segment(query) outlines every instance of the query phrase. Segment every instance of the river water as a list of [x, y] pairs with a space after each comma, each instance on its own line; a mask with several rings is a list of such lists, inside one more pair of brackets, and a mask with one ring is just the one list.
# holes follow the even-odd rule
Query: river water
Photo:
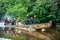
[[12, 40], [10, 39], [4, 38], [0, 38], [0, 40]]

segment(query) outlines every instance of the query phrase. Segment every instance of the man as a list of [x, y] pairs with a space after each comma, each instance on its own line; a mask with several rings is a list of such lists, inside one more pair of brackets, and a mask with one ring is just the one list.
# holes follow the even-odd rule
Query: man
[[16, 25], [16, 19], [14, 18], [12, 22], [12, 25]]
[[33, 18], [32, 17], [28, 20], [27, 21], [28, 25], [34, 24], [33, 23]]
[[5, 20], [5, 24], [6, 26], [9, 22], [7, 18]]

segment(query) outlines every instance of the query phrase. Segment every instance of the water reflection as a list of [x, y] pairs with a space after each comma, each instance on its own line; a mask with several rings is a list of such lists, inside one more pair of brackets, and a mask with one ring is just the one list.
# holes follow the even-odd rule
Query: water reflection
[[22, 30], [22, 32], [30, 35], [35, 37], [40, 38], [44, 40], [51, 40], [49, 36], [50, 35], [45, 34], [47, 33], [37, 32], [38, 31], [33, 32], [25, 30]]
[[[28, 35], [35, 36], [31, 38], [39, 38], [44, 40], [51, 40], [52, 39], [52, 40], [57, 40], [60, 39], [60, 31], [59, 32], [58, 31], [56, 32], [56, 30], [51, 30], [52, 29], [48, 30], [48, 31], [43, 33], [42, 32], [37, 32], [36, 30], [35, 32], [31, 32], [32, 31], [22, 30], [23, 33], [22, 34], [24, 37], [27, 33]], [[20, 36], [19, 37], [21, 37], [21, 34], [19, 34]], [[0, 35], [2, 35], [0, 34]], [[54, 35], [54, 34], [56, 34]], [[9, 35], [9, 34], [8, 35]], [[12, 36], [11, 37], [12, 37]], [[14, 36], [13, 36], [14, 37]], [[14, 39], [14, 38], [13, 39]], [[19, 39], [19, 38], [18, 39]]]

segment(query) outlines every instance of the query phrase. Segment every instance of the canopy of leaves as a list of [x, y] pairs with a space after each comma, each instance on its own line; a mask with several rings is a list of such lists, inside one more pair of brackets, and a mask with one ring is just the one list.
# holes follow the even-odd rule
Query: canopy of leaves
[[13, 16], [14, 17], [18, 18], [19, 16], [20, 20], [25, 20], [26, 22], [26, 15], [29, 14], [29, 16], [34, 17], [35, 14], [36, 16], [37, 17], [33, 20], [37, 23], [42, 22], [50, 20], [53, 20], [58, 22], [60, 19], [60, 1], [58, 0], [1, 0], [0, 3], [0, 13], [6, 13]]

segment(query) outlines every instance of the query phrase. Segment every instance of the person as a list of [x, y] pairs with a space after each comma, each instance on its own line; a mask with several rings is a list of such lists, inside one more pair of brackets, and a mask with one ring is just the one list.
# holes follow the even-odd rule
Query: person
[[28, 20], [27, 21], [28, 26], [29, 25], [33, 24], [33, 18], [32, 17]]
[[9, 24], [9, 22], [7, 18], [5, 20], [5, 25]]
[[23, 25], [21, 21], [18, 21], [18, 26]]
[[16, 23], [17, 26], [18, 24], [18, 23], [20, 20], [21, 19], [17, 18]]
[[16, 25], [16, 18], [14, 18], [12, 22], [12, 25]]
[[23, 20], [22, 19], [22, 24], [26, 25], [25, 21]]

